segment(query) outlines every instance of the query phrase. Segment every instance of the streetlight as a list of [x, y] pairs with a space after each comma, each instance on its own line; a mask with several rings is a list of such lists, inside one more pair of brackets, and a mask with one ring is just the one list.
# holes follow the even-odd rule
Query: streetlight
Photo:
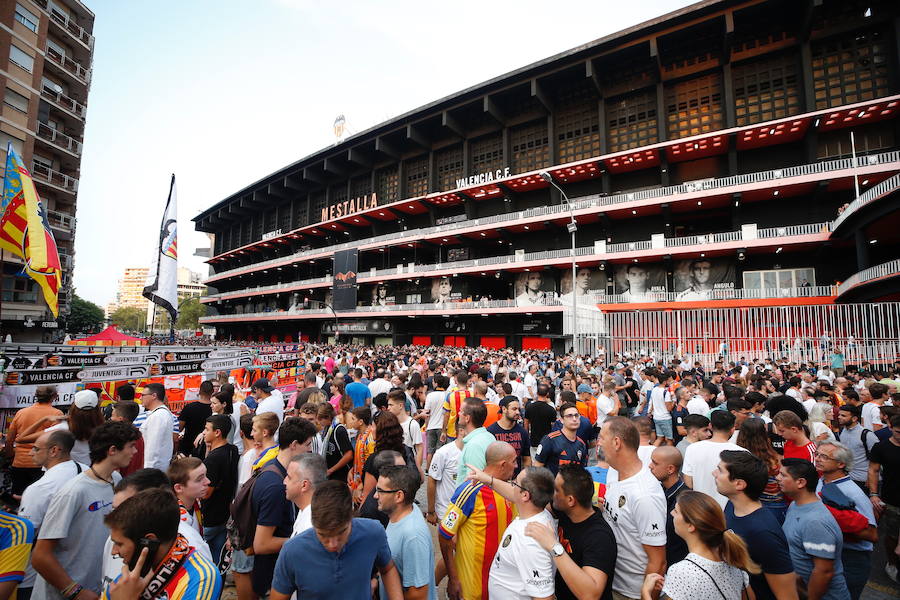
[[568, 207], [570, 215], [570, 221], [567, 225], [567, 229], [571, 236], [572, 287], [572, 324], [573, 350], [576, 350], [577, 330], [577, 305], [576, 282], [576, 238], [577, 226], [572, 205], [568, 197], [561, 187], [555, 183], [552, 176], [546, 170], [539, 173], [542, 179], [546, 181], [560, 192], [565, 203]]

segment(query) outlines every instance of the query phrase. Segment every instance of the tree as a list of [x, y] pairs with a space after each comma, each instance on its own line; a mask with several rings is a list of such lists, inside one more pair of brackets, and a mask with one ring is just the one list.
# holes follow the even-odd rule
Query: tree
[[118, 326], [122, 329], [132, 331], [143, 331], [146, 325], [146, 311], [137, 307], [129, 306], [119, 308], [110, 315], [110, 319], [112, 323]]
[[87, 300], [80, 298], [77, 294], [73, 294], [69, 315], [67, 319], [67, 331], [70, 333], [81, 333], [90, 332], [101, 327], [105, 321], [103, 308]]
[[179, 312], [176, 324], [176, 329], [197, 329], [199, 326], [199, 318], [206, 315], [206, 305], [201, 303], [198, 297], [192, 297], [184, 300], [179, 307]]

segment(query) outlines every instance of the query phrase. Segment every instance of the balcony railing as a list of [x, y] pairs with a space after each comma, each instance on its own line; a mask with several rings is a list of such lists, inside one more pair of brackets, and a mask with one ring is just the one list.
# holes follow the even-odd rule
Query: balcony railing
[[33, 0], [33, 2], [42, 8], [50, 17], [51, 21], [59, 25], [64, 30], [78, 41], [82, 43], [89, 48], [93, 48], [94, 41], [94, 37], [83, 28], [69, 18], [66, 14], [55, 10], [49, 6], [47, 0]]
[[86, 108], [83, 104], [64, 94], [53, 89], [44, 83], [41, 90], [41, 95], [60, 107], [73, 113], [83, 121], [86, 116]]
[[869, 189], [854, 200], [844, 209], [832, 223], [832, 230], [836, 230], [849, 216], [870, 203], [900, 188], [900, 173], [885, 180]]
[[859, 285], [882, 278], [900, 275], [900, 259], [894, 259], [894, 260], [874, 266], [859, 272], [851, 276], [845, 281], [838, 286], [838, 296], [842, 295]]
[[[631, 202], [663, 198], [677, 194], [700, 193], [743, 185], [785, 180], [784, 185], [790, 184], [790, 178], [821, 174], [854, 168], [851, 157], [773, 170], [704, 181], [701, 185], [691, 183], [649, 189], [606, 196], [594, 195], [572, 198], [572, 208], [575, 212], [610, 207]], [[395, 244], [405, 240], [425, 238], [433, 235], [482, 226], [499, 226], [504, 223], [513, 223], [532, 218], [568, 214], [568, 206], [562, 204], [534, 208], [522, 211], [466, 220], [461, 222], [387, 234], [316, 249], [298, 252], [292, 255], [268, 260], [224, 271], [209, 277], [208, 282], [219, 280], [238, 274], [255, 271], [274, 265], [285, 264], [315, 256], [326, 256], [336, 251], [364, 246], [375, 247], [383, 243]], [[900, 162], [900, 150], [857, 157], [857, 165], [865, 167]]]
[[38, 137], [79, 157], [82, 152], [82, 144], [71, 137], [51, 127], [44, 123], [38, 122], [37, 133]]
[[76, 218], [72, 215], [63, 214], [56, 211], [48, 210], [47, 215], [50, 226], [59, 229], [70, 232], [74, 232], [76, 227]]
[[[566, 310], [571, 308], [571, 304], [555, 296], [546, 297], [538, 306], [518, 307], [516, 299], [488, 300], [477, 300], [445, 303], [441, 305], [433, 303], [399, 304], [383, 306], [358, 306], [351, 310], [337, 311], [338, 315], [351, 315], [357, 313], [429, 312], [451, 314], [456, 311], [465, 310], [477, 311], [481, 310], [507, 308], [526, 308], [530, 311], [540, 311], [541, 307], [557, 307]], [[733, 300], [825, 297], [836, 296], [837, 286], [813, 286], [811, 287], [768, 289], [742, 289], [712, 290], [706, 293], [704, 300]], [[285, 318], [323, 315], [332, 316], [331, 310], [325, 306], [307, 309], [291, 310], [281, 310], [215, 315], [201, 317], [201, 322], [214, 322], [218, 321], [262, 318], [275, 316]], [[587, 296], [580, 301], [580, 308], [596, 308], [596, 304], [634, 304], [634, 299], [625, 296], [596, 294]], [[682, 293], [673, 292], [652, 292], [645, 295], [645, 302], [678, 302]]]
[[90, 80], [90, 71], [77, 62], [68, 57], [61, 54], [48, 45], [46, 48], [46, 58], [51, 62], [77, 79], [85, 84], [89, 84]]
[[[411, 268], [407, 265], [399, 265], [388, 268], [359, 272], [358, 279], [361, 283], [371, 279], [381, 281], [384, 277], [395, 276], [410, 276], [421, 273], [434, 272], [455, 273], [467, 268], [483, 268], [515, 263], [544, 262], [551, 260], [568, 259], [571, 255], [571, 249], [561, 249], [499, 256], [441, 263], [415, 265]], [[678, 238], [664, 238], [663, 248], [670, 247], [686, 247], [692, 245], [708, 246], [714, 244], [749, 241], [762, 238], [788, 238], [829, 232], [829, 223], [817, 223], [755, 230], [755, 236], [748, 232], [745, 239], [744, 230]], [[229, 296], [236, 297], [288, 291], [287, 288], [307, 286], [331, 281], [331, 276], [317, 278], [264, 286], [260, 286], [208, 296], [205, 299], [210, 302]], [[606, 245], [605, 252], [592, 246], [576, 248], [576, 257], [590, 257], [601, 260], [612, 254], [644, 251], [653, 249], [652, 241], [637, 241]], [[669, 243], [687, 239], [689, 243]]]
[[69, 192], [76, 194], [78, 190], [78, 179], [74, 178], [70, 176], [48, 168], [39, 163], [34, 163], [31, 172], [39, 182], [44, 182]]

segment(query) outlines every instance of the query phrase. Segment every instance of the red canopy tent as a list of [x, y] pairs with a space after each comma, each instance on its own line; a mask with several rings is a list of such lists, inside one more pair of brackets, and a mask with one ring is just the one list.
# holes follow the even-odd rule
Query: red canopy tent
[[112, 324], [104, 330], [94, 335], [84, 338], [69, 341], [67, 344], [81, 346], [144, 346], [148, 345], [147, 340], [127, 335], [117, 330]]

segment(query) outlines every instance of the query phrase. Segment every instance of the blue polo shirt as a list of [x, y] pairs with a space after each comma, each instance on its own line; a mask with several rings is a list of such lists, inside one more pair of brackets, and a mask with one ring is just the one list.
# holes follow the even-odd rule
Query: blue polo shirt
[[349, 539], [339, 553], [328, 552], [318, 540], [314, 529], [309, 529], [285, 542], [277, 560], [272, 588], [282, 594], [289, 595], [296, 592], [298, 598], [305, 600], [329, 600], [336, 597], [348, 600], [371, 600], [370, 578], [374, 567], [383, 568], [391, 562], [392, 557], [385, 530], [377, 520], [353, 518]]
[[371, 393], [367, 385], [360, 382], [352, 382], [345, 387], [345, 391], [347, 394], [353, 401], [355, 407], [360, 407], [365, 406], [367, 398], [371, 398]]

